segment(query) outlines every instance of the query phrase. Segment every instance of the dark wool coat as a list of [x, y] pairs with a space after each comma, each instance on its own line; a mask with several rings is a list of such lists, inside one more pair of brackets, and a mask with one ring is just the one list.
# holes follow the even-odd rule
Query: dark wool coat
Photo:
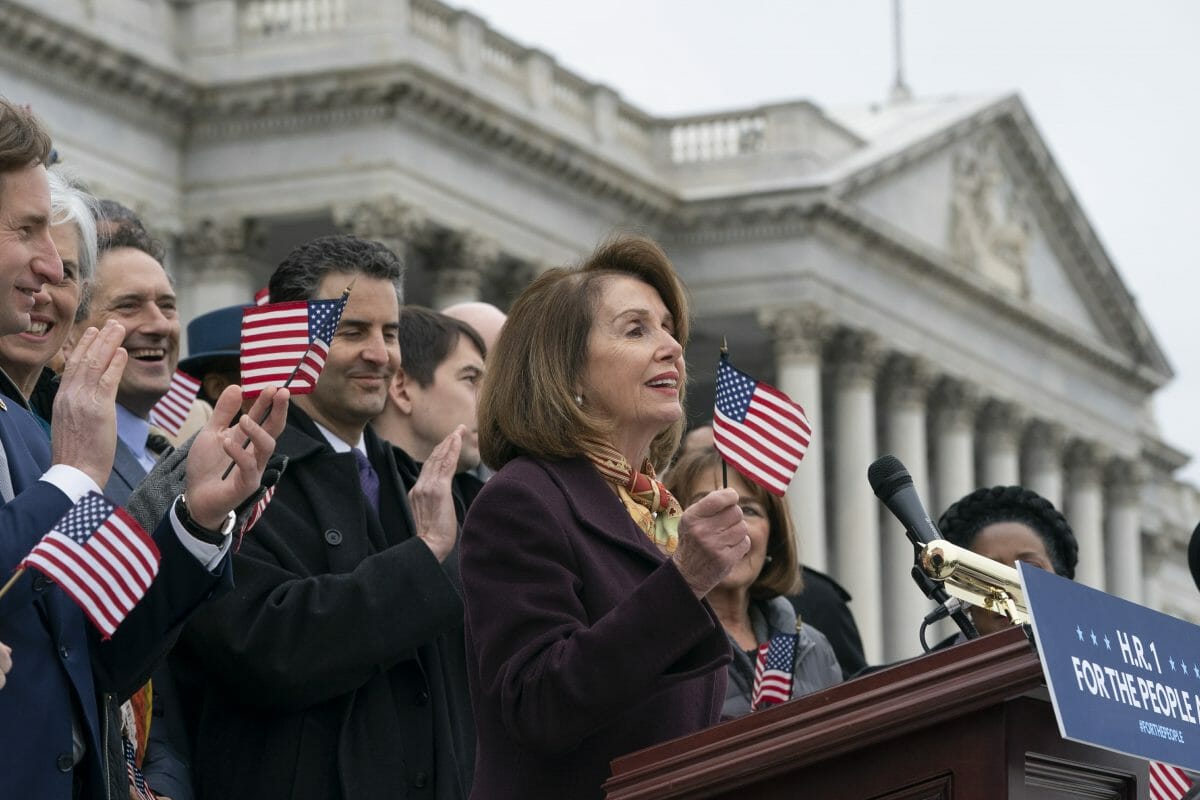
[[485, 485], [468, 512], [461, 544], [467, 615], [468, 672], [478, 731], [474, 799], [489, 800], [504, 798], [599, 798], [613, 758], [705, 727], [718, 721], [725, 694], [729, 650], [724, 632], [709, 604], [697, 600], [678, 570], [646, 537], [590, 462], [579, 458], [555, 463], [521, 457], [509, 463]]
[[290, 798], [320, 800], [424, 797], [457, 800], [466, 796], [470, 765], [463, 763], [473, 734], [464, 677], [445, 656], [462, 637], [462, 601], [454, 582], [426, 545], [416, 537], [392, 448], [367, 429], [365, 446], [381, 481], [381, 511], [378, 517], [366, 507], [353, 454], [336, 454], [310, 419], [293, 404], [276, 449], [290, 460], [269, 506], [234, 558], [236, 587], [228, 596], [206, 608], [185, 631], [181, 656], [198, 665], [206, 683], [197, 733], [194, 770], [203, 800]]

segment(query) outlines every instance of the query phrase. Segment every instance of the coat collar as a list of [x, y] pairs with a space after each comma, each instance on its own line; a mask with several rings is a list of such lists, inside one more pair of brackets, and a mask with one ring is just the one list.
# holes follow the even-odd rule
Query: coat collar
[[626, 549], [644, 556], [658, 564], [667, 558], [634, 522], [613, 489], [586, 458], [579, 457], [560, 461], [545, 461], [541, 464], [562, 489], [572, 513], [584, 528], [596, 535]]

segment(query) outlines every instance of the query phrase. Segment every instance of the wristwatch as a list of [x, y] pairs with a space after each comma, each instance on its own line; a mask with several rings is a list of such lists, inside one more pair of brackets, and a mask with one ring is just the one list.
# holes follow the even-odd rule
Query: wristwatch
[[177, 518], [187, 532], [197, 539], [205, 543], [217, 546], [223, 545], [236, 523], [236, 516], [234, 512], [230, 512], [221, 528], [217, 530], [206, 528], [197, 523], [190, 514], [187, 507], [185, 494], [180, 494], [175, 505]]

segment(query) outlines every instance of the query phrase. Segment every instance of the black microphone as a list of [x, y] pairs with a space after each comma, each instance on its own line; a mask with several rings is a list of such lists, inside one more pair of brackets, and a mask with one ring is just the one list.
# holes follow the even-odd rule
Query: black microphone
[[914, 546], [914, 565], [910, 574], [926, 596], [941, 606], [925, 619], [927, 624], [947, 616], [951, 616], [967, 639], [977, 638], [979, 634], [966, 612], [966, 605], [946, 592], [943, 584], [930, 578], [917, 563], [923, 546], [943, 538], [939, 530], [926, 511], [915, 489], [912, 478], [900, 460], [892, 455], [885, 455], [871, 464], [868, 470], [868, 480], [875, 494], [904, 527], [907, 536]]

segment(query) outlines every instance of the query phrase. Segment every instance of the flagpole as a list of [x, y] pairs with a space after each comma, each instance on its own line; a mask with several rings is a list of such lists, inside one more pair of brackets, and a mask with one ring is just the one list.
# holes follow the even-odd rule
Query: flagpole
[[0, 599], [4, 596], [24, 573], [27, 569], [24, 567], [20, 567], [15, 572], [12, 577], [8, 580], [0, 590]]
[[[727, 463], [723, 456], [721, 456], [722, 488], [728, 488], [728, 484]], [[720, 351], [720, 359], [723, 361], [728, 360], [728, 356], [729, 352], [726, 337], [723, 336]]]
[[[288, 388], [313, 347], [311, 340], [308, 346], [288, 377], [280, 388]], [[344, 307], [357, 280], [357, 275], [344, 290], [340, 299]], [[227, 479], [236, 465], [233, 458], [221, 476], [221, 480]], [[260, 426], [265, 423], [271, 412], [272, 408], [268, 407], [257, 422]], [[241, 449], [246, 450], [252, 439], [247, 436], [242, 445]], [[4, 596], [0, 591], [0, 597]]]

